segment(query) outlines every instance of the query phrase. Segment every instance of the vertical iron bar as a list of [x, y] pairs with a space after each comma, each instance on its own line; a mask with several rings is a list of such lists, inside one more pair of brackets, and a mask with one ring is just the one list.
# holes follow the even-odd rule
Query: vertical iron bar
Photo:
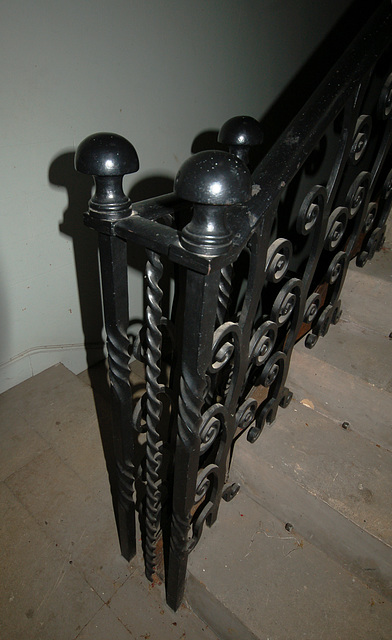
[[114, 236], [113, 229], [116, 222], [129, 216], [131, 211], [131, 204], [122, 187], [123, 176], [138, 170], [139, 164], [137, 154], [132, 144], [121, 136], [109, 133], [98, 133], [88, 137], [79, 146], [75, 155], [75, 167], [79, 172], [94, 176], [95, 192], [89, 202], [89, 210], [84, 222], [98, 231], [102, 292], [106, 333], [113, 422], [112, 427], [112, 436], [115, 461], [109, 461], [108, 466], [113, 496], [113, 502], [122, 556], [129, 560], [136, 554], [134, 486], [134, 457], [135, 438], [132, 425], [132, 392], [129, 365], [130, 358], [127, 332], [129, 321], [127, 263], [127, 245], [125, 241]]
[[162, 403], [159, 397], [163, 385], [159, 383], [162, 340], [160, 327], [162, 319], [162, 310], [160, 304], [163, 293], [158, 284], [163, 272], [163, 267], [159, 255], [151, 251], [147, 251], [148, 261], [146, 267], [147, 292], [146, 327], [146, 422], [147, 426], [146, 455], [146, 501], [145, 524], [146, 529], [145, 546], [145, 574], [148, 579], [152, 581], [157, 558], [157, 544], [160, 527], [161, 497], [160, 485], [161, 481], [160, 472], [162, 460], [162, 441], [159, 426], [162, 410]]
[[129, 342], [127, 331], [129, 321], [127, 267], [127, 246], [125, 241], [99, 232], [99, 245], [103, 302], [108, 355], [109, 377], [110, 382], [113, 422], [113, 439], [117, 478], [116, 495], [114, 501], [121, 553], [128, 561], [136, 554], [135, 507], [133, 498], [134, 486], [134, 439], [132, 425], [132, 391], [129, 378], [130, 374], [129, 365]]
[[189, 270], [187, 276], [184, 321], [186, 329], [183, 345], [179, 402], [173, 488], [173, 508], [169, 560], [166, 582], [167, 602], [172, 609], [177, 610], [183, 598], [188, 552], [188, 537], [193, 506], [195, 501], [196, 483], [199, 463], [201, 411], [207, 387], [206, 374], [211, 358], [211, 351], [216, 312], [218, 286], [221, 272], [217, 271], [205, 276]]
[[227, 310], [230, 299], [231, 285], [233, 265], [229, 265], [221, 268], [221, 276], [219, 286], [218, 302], [217, 311], [217, 317], [218, 325], [222, 325], [224, 323]]
[[[174, 470], [171, 534], [166, 586], [167, 603], [176, 611], [183, 598], [188, 553], [190, 545], [188, 538], [191, 520], [195, 505], [201, 441], [200, 430], [202, 422], [202, 410], [207, 390], [207, 371], [211, 363], [213, 340], [218, 306], [220, 316], [226, 303], [222, 296], [218, 305], [219, 286], [221, 279], [221, 269], [210, 267], [208, 274], [204, 275], [188, 270], [185, 293], [185, 306], [183, 323], [184, 331], [181, 359], [181, 373]], [[234, 156], [221, 151], [206, 151], [195, 155], [184, 163], [176, 176], [175, 187], [177, 195], [193, 204], [192, 220], [181, 231], [181, 244], [189, 251], [196, 254], [215, 256], [224, 255], [231, 246], [232, 234], [226, 223], [227, 206], [248, 201], [251, 196], [251, 176], [243, 162]]]

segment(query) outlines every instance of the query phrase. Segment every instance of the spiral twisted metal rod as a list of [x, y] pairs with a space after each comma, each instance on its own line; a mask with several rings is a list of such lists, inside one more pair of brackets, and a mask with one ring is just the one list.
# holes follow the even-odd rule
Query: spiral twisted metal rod
[[128, 380], [130, 372], [129, 363], [130, 359], [129, 354], [129, 341], [125, 331], [118, 327], [107, 332], [106, 344], [108, 355], [108, 372], [110, 383], [112, 390], [117, 397], [121, 399], [124, 392], [124, 386], [129, 387]]
[[[178, 416], [178, 433], [176, 449], [177, 472], [183, 479], [183, 484], [175, 488], [173, 499], [173, 509], [171, 527], [169, 572], [167, 577], [168, 585], [168, 603], [175, 611], [181, 602], [182, 592], [178, 588], [178, 584], [184, 585], [187, 558], [189, 551], [189, 538], [192, 515], [191, 510], [194, 504], [194, 496], [196, 488], [196, 481], [198, 461], [198, 452], [200, 447], [199, 424], [201, 420], [201, 408], [206, 390], [205, 376], [192, 375], [187, 369], [183, 369], [180, 385]], [[196, 457], [190, 454], [195, 451]]]
[[135, 471], [134, 466], [130, 460], [126, 460], [122, 462], [117, 461], [119, 500], [125, 510], [128, 510], [133, 501], [135, 480]]
[[[231, 264], [222, 268], [220, 274], [220, 278], [217, 301], [216, 323], [217, 327], [221, 326], [225, 321], [229, 305], [232, 286], [232, 279], [233, 265]], [[210, 377], [210, 386], [206, 396], [206, 402], [208, 406], [213, 402], [214, 396], [214, 385]], [[224, 391], [226, 394], [231, 382], [233, 373], [232, 366], [227, 376], [228, 378], [224, 385]]]
[[221, 277], [219, 285], [218, 297], [217, 314], [217, 320], [219, 325], [221, 325], [225, 322], [225, 318], [227, 311], [228, 306], [230, 299], [233, 265], [229, 265], [221, 268]]
[[147, 427], [146, 446], [146, 511], [145, 526], [146, 530], [145, 545], [145, 575], [151, 581], [154, 573], [157, 555], [156, 548], [160, 527], [161, 497], [161, 481], [160, 472], [162, 460], [162, 441], [159, 429], [160, 420], [162, 412], [162, 403], [160, 396], [163, 386], [159, 383], [162, 342], [162, 334], [160, 328], [162, 317], [161, 301], [163, 293], [159, 285], [159, 281], [163, 273], [163, 266], [159, 255], [152, 251], [147, 251], [147, 261], [145, 274], [147, 283], [146, 338], [146, 420]]

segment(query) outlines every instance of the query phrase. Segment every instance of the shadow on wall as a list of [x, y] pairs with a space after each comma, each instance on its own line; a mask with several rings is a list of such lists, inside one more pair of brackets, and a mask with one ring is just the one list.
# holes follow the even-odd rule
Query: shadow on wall
[[170, 193], [173, 191], [173, 179], [166, 176], [152, 176], [140, 180], [132, 187], [128, 194], [128, 196], [133, 204], [147, 199]]
[[[374, 0], [373, 4], [365, 0], [354, 0], [335, 25], [309, 58], [264, 114], [259, 117], [264, 135], [264, 140], [261, 147], [251, 150], [250, 159], [250, 168], [254, 169], [267, 153], [310, 97], [344, 51], [347, 46], [361, 29], [375, 9], [384, 0]], [[196, 135], [191, 148], [192, 153], [212, 149], [225, 149], [217, 140], [218, 130], [206, 130]], [[232, 117], [247, 114], [232, 113]]]
[[64, 187], [68, 194], [68, 206], [63, 215], [63, 220], [59, 226], [60, 232], [72, 238], [73, 244], [75, 266], [85, 348], [89, 367], [103, 357], [102, 325], [103, 327], [100, 297], [99, 272], [96, 237], [83, 223], [83, 213], [91, 196], [92, 178], [76, 173], [73, 165], [74, 159], [74, 152], [70, 151], [60, 154], [51, 164], [49, 170], [49, 182], [54, 185]]
[[364, 0], [354, 0], [335, 25], [268, 110], [261, 118], [264, 134], [263, 155], [265, 155], [311, 96], [321, 82], [346, 49], [347, 45], [352, 41], [366, 23], [378, 5], [382, 4], [383, 0], [375, 0], [371, 2]]
[[83, 213], [87, 208], [87, 204], [91, 196], [92, 178], [76, 172], [74, 168], [74, 151], [69, 151], [59, 155], [51, 164], [49, 170], [49, 183], [65, 188], [68, 194], [68, 206], [63, 215], [63, 220], [59, 226], [60, 233], [72, 238], [74, 258], [83, 333], [89, 374], [94, 396], [94, 400], [105, 456], [109, 462], [113, 457], [113, 449], [109, 432], [111, 425], [105, 397], [100, 394], [97, 386], [100, 382], [97, 377], [101, 378], [104, 374], [102, 370], [98, 372], [94, 365], [104, 359], [104, 346], [102, 336], [103, 321], [100, 290], [100, 283], [96, 234], [85, 226], [83, 220]]

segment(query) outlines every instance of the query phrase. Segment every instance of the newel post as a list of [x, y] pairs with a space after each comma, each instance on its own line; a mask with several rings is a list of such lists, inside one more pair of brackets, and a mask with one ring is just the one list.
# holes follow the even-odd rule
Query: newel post
[[127, 263], [127, 242], [113, 235], [113, 226], [117, 221], [130, 215], [131, 205], [129, 198], [124, 193], [122, 185], [123, 176], [137, 171], [139, 167], [138, 155], [131, 143], [121, 136], [109, 133], [98, 133], [88, 137], [79, 145], [75, 157], [75, 167], [77, 171], [94, 176], [95, 192], [89, 202], [89, 209], [85, 219], [86, 224], [98, 230], [102, 291], [107, 342], [109, 373], [111, 392], [113, 423], [112, 427], [114, 463], [107, 460], [112, 489], [114, 510], [116, 518], [122, 555], [129, 561], [136, 553], [134, 486], [134, 437], [132, 425], [132, 391], [129, 379], [129, 341], [127, 335], [129, 321]]
[[188, 554], [197, 542], [204, 523], [213, 508], [217, 487], [218, 468], [214, 465], [199, 470], [201, 439], [200, 432], [203, 419], [203, 406], [207, 391], [207, 372], [211, 363], [213, 339], [217, 312], [220, 268], [214, 265], [212, 258], [224, 255], [231, 248], [232, 236], [227, 217], [229, 207], [248, 201], [251, 195], [251, 176], [243, 162], [234, 156], [223, 151], [205, 151], [192, 156], [180, 168], [175, 181], [175, 191], [179, 197], [191, 203], [193, 212], [192, 219], [181, 231], [180, 240], [184, 248], [191, 252], [211, 258], [210, 269], [206, 275], [187, 269], [186, 281], [184, 319], [184, 333], [181, 357], [181, 372], [180, 393], [178, 402], [177, 437], [174, 464], [172, 518], [169, 559], [166, 575], [167, 603], [176, 611], [183, 598]]

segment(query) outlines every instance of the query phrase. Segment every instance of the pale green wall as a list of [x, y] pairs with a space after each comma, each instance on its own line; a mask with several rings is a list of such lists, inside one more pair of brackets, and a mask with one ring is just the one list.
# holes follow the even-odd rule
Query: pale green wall
[[[0, 240], [0, 391], [60, 361], [77, 373], [86, 366], [72, 239], [58, 229], [69, 206], [66, 186], [71, 184], [70, 153], [84, 137], [98, 130], [113, 131], [130, 138], [138, 151], [142, 170], [125, 184], [128, 188], [145, 177], [160, 175], [173, 178], [181, 163], [188, 157], [193, 139], [204, 130], [218, 129], [227, 118], [241, 113], [261, 117], [350, 2], [339, 0], [224, 0], [173, 1], [100, 0], [5, 0], [1, 1], [0, 52], [1, 83], [0, 122], [1, 235]], [[132, 302], [131, 315], [140, 315], [142, 283], [140, 272], [131, 272]], [[86, 198], [86, 187], [75, 174], [75, 191], [82, 185]]]

